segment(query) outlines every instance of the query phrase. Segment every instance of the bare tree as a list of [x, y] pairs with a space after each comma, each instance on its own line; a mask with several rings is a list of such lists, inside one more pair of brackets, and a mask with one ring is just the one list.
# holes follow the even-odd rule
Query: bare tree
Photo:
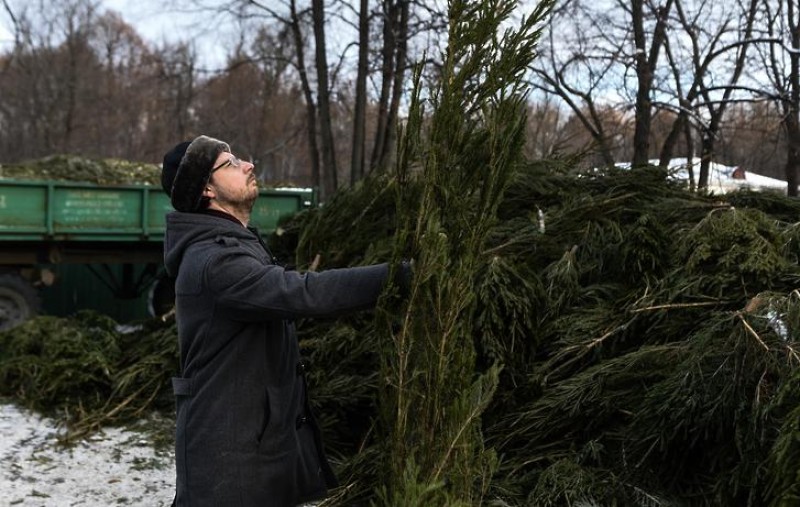
[[380, 95], [378, 99], [378, 114], [375, 141], [372, 153], [370, 169], [385, 167], [392, 149], [392, 145], [396, 131], [396, 122], [405, 70], [407, 66], [406, 57], [409, 22], [409, 0], [382, 0], [383, 24], [383, 37], [382, 41], [380, 73], [381, 78]]
[[[94, 4], [88, 0], [73, 0], [59, 5], [57, 9], [43, 3], [29, 4], [27, 9], [17, 14], [18, 44], [14, 49], [14, 58], [10, 60], [0, 78], [0, 94], [3, 104], [0, 109], [7, 118], [13, 119], [13, 129], [9, 129], [5, 156], [13, 158], [33, 157], [54, 152], [79, 151], [79, 131], [88, 127], [89, 115], [79, 104], [90, 103], [95, 96], [93, 84], [98, 77], [98, 61], [89, 43], [90, 27], [95, 17]], [[17, 136], [16, 143], [12, 139]]]
[[789, 48], [790, 72], [788, 78], [789, 89], [788, 100], [782, 101], [784, 112], [784, 126], [787, 134], [788, 154], [785, 174], [787, 179], [789, 195], [798, 196], [798, 172], [800, 168], [800, 1], [786, 0], [786, 18], [789, 36]]
[[[675, 0], [675, 28], [666, 42], [668, 60], [673, 76], [673, 103], [667, 106], [678, 110], [678, 116], [669, 135], [662, 146], [659, 165], [666, 167], [672, 157], [674, 145], [680, 135], [686, 134], [691, 122], [700, 134], [701, 146], [699, 178], [696, 185], [700, 188], [707, 188], [710, 164], [715, 155], [715, 150], [725, 112], [736, 95], [739, 80], [744, 70], [747, 59], [747, 51], [753, 42], [752, 38], [758, 0], [748, 0], [746, 5], [739, 1], [735, 5]], [[691, 76], [689, 88], [685, 92], [680, 83], [687, 76]]]
[[782, 112], [778, 102], [763, 100], [762, 101], [733, 103], [728, 109], [721, 129], [723, 133], [717, 149], [720, 159], [743, 167], [748, 171], [779, 179], [785, 179], [785, 173], [787, 149], [785, 131], [782, 125]]
[[321, 139], [321, 150], [323, 166], [323, 183], [320, 198], [324, 200], [335, 192], [338, 186], [337, 169], [335, 147], [333, 136], [331, 118], [330, 92], [328, 76], [328, 65], [325, 34], [325, 10], [323, 0], [312, 0], [312, 13], [315, 48], [315, 59], [317, 78], [317, 92]]
[[359, 15], [359, 28], [358, 59], [356, 80], [355, 103], [353, 117], [353, 134], [351, 162], [351, 186], [364, 177], [365, 134], [366, 108], [366, 86], [368, 71], [369, 37], [369, 0], [360, 0]]
[[[261, 178], [285, 183], [293, 180], [297, 182], [305, 181], [307, 174], [301, 168], [308, 168], [308, 152], [303, 135], [305, 131], [305, 118], [302, 108], [296, 108], [297, 104], [302, 103], [302, 94], [296, 86], [290, 68], [291, 56], [294, 52], [294, 48], [289, 30], [285, 29], [275, 32], [265, 25], [258, 28], [256, 40], [252, 43], [252, 52], [258, 67], [258, 82], [253, 84], [262, 91], [255, 97], [258, 110], [257, 119], [248, 134], [248, 144], [259, 169], [264, 172]], [[243, 91], [242, 96], [247, 97], [253, 94]], [[307, 180], [306, 185], [312, 184]]]
[[296, 66], [301, 82], [304, 97], [307, 116], [307, 136], [309, 147], [311, 170], [313, 184], [317, 189], [322, 187], [321, 171], [317, 138], [317, 108], [306, 68], [305, 55], [305, 42], [301, 22], [301, 15], [297, 8], [296, 0], [291, 0], [289, 24], [295, 42], [296, 54]]
[[566, 150], [569, 141], [562, 126], [566, 123], [566, 118], [558, 104], [555, 103], [556, 98], [546, 93], [542, 100], [530, 103], [528, 107], [526, 134], [525, 153], [527, 157], [533, 160], [552, 157], [561, 152]]
[[[22, 36], [23, 27], [15, 11], [7, 0], [2, 1], [3, 8], [11, 23], [13, 28], [14, 44], [13, 46], [15, 49], [21, 47], [23, 34]], [[0, 71], [4, 70], [9, 64], [12, 58], [8, 57], [3, 59], [0, 63]], [[13, 56], [13, 50], [9, 55]]]
[[164, 86], [160, 87], [163, 95], [162, 102], [168, 114], [164, 119], [171, 128], [170, 135], [175, 139], [185, 139], [192, 132], [190, 113], [197, 91], [196, 75], [197, 53], [186, 43], [180, 43], [174, 46], [167, 46], [161, 51], [160, 80]]
[[782, 115], [782, 125], [786, 138], [787, 157], [784, 171], [788, 186], [788, 195], [798, 196], [798, 183], [800, 167], [800, 0], [762, 0], [759, 4], [761, 14], [764, 22], [762, 28], [767, 37], [777, 39], [765, 48], [759, 47], [759, 59], [765, 69], [768, 82], [763, 92], [765, 96], [773, 97], [779, 105]]
[[97, 152], [99, 146], [103, 146], [103, 155], [119, 158], [141, 158], [147, 149], [145, 128], [146, 120], [151, 111], [147, 106], [150, 94], [157, 91], [158, 86], [142, 86], [151, 83], [156, 71], [156, 58], [133, 27], [125, 22], [119, 14], [113, 11], [108, 11], [99, 15], [92, 24], [89, 44], [102, 66], [94, 83], [94, 100], [88, 103], [82, 102], [79, 106], [94, 118], [86, 122], [82, 151]]
[[[632, 22], [635, 51], [634, 59], [637, 82], [635, 109], [635, 120], [633, 166], [647, 165], [649, 159], [650, 133], [652, 115], [652, 94], [655, 75], [661, 48], [666, 38], [666, 22], [674, 0], [666, 0], [664, 5], [651, 5], [642, 0], [631, 0], [629, 12]], [[656, 19], [649, 48], [648, 48], [645, 28], [646, 4]], [[619, 1], [621, 8], [626, 9], [628, 4]]]
[[[751, 45], [751, 38], [758, 0], [750, 0], [748, 9], [743, 13], [738, 12], [739, 16], [744, 15], [743, 20], [744, 28], [739, 30], [741, 38], [725, 50], [735, 47], [736, 53], [731, 71], [727, 82], [721, 87], [710, 86], [705, 80], [700, 80], [700, 92], [703, 99], [703, 105], [707, 110], [709, 119], [706, 128], [702, 130], [701, 143], [701, 162], [699, 180], [700, 189], [707, 187], [710, 164], [715, 153], [715, 146], [719, 135], [722, 119], [726, 110], [730, 103], [740, 77], [743, 71], [748, 47]], [[721, 88], [722, 94], [718, 99], [712, 98], [712, 92]]]
[[[657, 76], [659, 56], [666, 36], [668, 15], [675, 0], [665, 0], [663, 4], [654, 0], [617, 1], [612, 3], [571, 0], [562, 4], [553, 12], [550, 22], [549, 38], [542, 44], [542, 56], [534, 65], [534, 73], [539, 79], [533, 85], [545, 91], [557, 95], [565, 102], [591, 135], [604, 163], [608, 165], [615, 163], [614, 144], [616, 133], [606, 131], [600, 109], [606, 110], [612, 103], [623, 109], [628, 96], [632, 97], [634, 116], [633, 165], [647, 164], [650, 148], [650, 126], [652, 119], [652, 95]], [[629, 76], [634, 76], [635, 85], [629, 83]]]
[[534, 62], [533, 71], [537, 79], [531, 84], [546, 93], [562, 99], [591, 136], [605, 165], [613, 165], [615, 161], [612, 146], [612, 136], [606, 132], [599, 110], [598, 96], [608, 93], [613, 87], [612, 71], [616, 63], [615, 58], [618, 48], [608, 45], [604, 34], [593, 29], [597, 24], [592, 22], [596, 13], [579, 1], [571, 0], [553, 10], [548, 23], [549, 30], [546, 38], [540, 43], [540, 57]]
[[[180, 0], [201, 9], [209, 9], [251, 28], [255, 24], [278, 24], [278, 32], [290, 32], [295, 50], [291, 60], [303, 97], [307, 123], [306, 141], [313, 183], [326, 196], [339, 186], [338, 166], [349, 167], [351, 184], [373, 170], [386, 167], [391, 164], [395, 148], [396, 130], [409, 62], [409, 39], [416, 34], [423, 48], [437, 37], [425, 38], [433, 30], [445, 30], [446, 23], [442, 23], [444, 8], [441, 1], [417, 2], [410, 0], [364, 0], [355, 5], [350, 0], [229, 0], [212, 3], [201, 0]], [[355, 82], [355, 93], [342, 87], [341, 82]], [[358, 57], [353, 59], [349, 49], [358, 46]], [[327, 36], [332, 26], [337, 35], [334, 39]], [[349, 149], [344, 149], [342, 140], [349, 143]]]

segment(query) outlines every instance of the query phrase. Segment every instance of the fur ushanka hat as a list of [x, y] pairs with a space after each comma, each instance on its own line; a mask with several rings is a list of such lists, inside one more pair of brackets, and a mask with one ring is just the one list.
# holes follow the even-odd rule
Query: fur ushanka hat
[[164, 155], [162, 165], [161, 181], [162, 187], [167, 195], [171, 195], [173, 183], [180, 163], [191, 141], [185, 141], [180, 143]]
[[[172, 170], [176, 171], [172, 180], [170, 195], [172, 204], [176, 210], [184, 212], [193, 212], [201, 209], [203, 191], [208, 182], [212, 168], [220, 153], [232, 151], [227, 143], [201, 134], [190, 143], [182, 143], [178, 145], [165, 156], [162, 172], [162, 186], [167, 190]], [[185, 150], [176, 169], [174, 163], [176, 159], [185, 148]]]

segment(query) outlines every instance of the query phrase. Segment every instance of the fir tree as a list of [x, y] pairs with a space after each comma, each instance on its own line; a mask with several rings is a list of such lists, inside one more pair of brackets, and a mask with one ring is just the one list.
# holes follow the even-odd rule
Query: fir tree
[[551, 3], [542, 1], [517, 30], [504, 28], [517, 4], [514, 0], [458, 1], [450, 2], [448, 43], [440, 79], [423, 102], [418, 72], [407, 126], [403, 132], [396, 171], [400, 206], [413, 202], [402, 194], [413, 170], [419, 171], [421, 191], [417, 209], [400, 209], [396, 251], [415, 258], [414, 283], [398, 329], [392, 299], [383, 305], [386, 333], [390, 337], [381, 357], [381, 376], [387, 383], [381, 388], [381, 411], [386, 444], [385, 485], [380, 491], [380, 501], [386, 505], [479, 505], [498, 462], [494, 450], [484, 447], [480, 420], [497, 386], [500, 365], [478, 371], [473, 343], [476, 273], [492, 259], [486, 251], [488, 234], [497, 221], [497, 209], [515, 165], [521, 162], [525, 120], [525, 72], [534, 57], [541, 22]]

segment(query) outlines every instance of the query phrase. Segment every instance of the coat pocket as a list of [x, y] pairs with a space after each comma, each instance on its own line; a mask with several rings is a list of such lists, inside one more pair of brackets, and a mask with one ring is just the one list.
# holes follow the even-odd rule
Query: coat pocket
[[264, 394], [265, 398], [264, 402], [263, 417], [261, 426], [259, 430], [258, 435], [257, 442], [260, 444], [263, 440], [266, 434], [269, 427], [272, 416], [271, 401], [271, 397], [268, 389]]
[[284, 451], [294, 448], [296, 444], [295, 431], [295, 416], [292, 401], [281, 388], [268, 387], [266, 392], [267, 400], [263, 425], [259, 438], [259, 449], [268, 449], [272, 452]]

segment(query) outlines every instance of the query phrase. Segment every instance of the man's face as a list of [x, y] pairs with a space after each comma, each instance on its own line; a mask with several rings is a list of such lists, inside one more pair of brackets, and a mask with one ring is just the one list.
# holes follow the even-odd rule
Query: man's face
[[258, 186], [254, 171], [254, 164], [241, 160], [230, 153], [222, 152], [217, 158], [213, 167], [209, 181], [209, 185], [216, 195], [215, 199], [223, 206], [229, 206], [239, 208], [243, 207], [250, 211], [258, 195]]

